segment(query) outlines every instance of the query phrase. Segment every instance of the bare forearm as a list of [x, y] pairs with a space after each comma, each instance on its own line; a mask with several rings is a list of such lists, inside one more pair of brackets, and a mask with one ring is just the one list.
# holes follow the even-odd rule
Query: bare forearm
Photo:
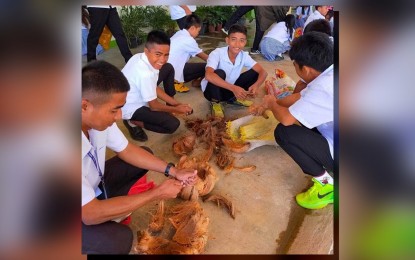
[[207, 73], [206, 75], [206, 79], [211, 83], [215, 85], [233, 92], [235, 85], [231, 84], [227, 82], [221, 78], [215, 73]]
[[197, 56], [202, 59], [202, 60], [207, 61], [208, 57], [209, 57], [206, 53], [202, 52], [196, 55]]
[[287, 108], [294, 104], [295, 102], [299, 100], [301, 96], [300, 93], [294, 93], [290, 95], [278, 100], [277, 102], [279, 105]]
[[166, 102], [169, 104], [174, 106], [179, 104], [180, 103], [173, 98], [168, 95], [165, 91], [158, 87], [157, 87], [156, 91], [157, 95], [157, 97]]
[[273, 113], [274, 117], [281, 123], [286, 126], [294, 124], [297, 122], [296, 118], [293, 116], [292, 116], [287, 107], [280, 106], [276, 101], [269, 106], [269, 108]]
[[118, 218], [126, 215], [154, 200], [157, 200], [159, 196], [156, 191], [156, 189], [151, 189], [151, 190], [138, 194], [134, 195], [113, 197], [105, 200], [99, 200], [95, 199], [86, 205], [82, 209], [82, 221], [87, 225], [91, 225], [98, 224]]

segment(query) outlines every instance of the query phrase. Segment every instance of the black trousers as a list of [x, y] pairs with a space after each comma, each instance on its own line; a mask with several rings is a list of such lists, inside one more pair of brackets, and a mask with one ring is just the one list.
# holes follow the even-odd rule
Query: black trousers
[[127, 40], [121, 24], [121, 22], [118, 14], [116, 8], [93, 8], [89, 7], [88, 9], [91, 27], [88, 35], [87, 44], [87, 61], [96, 60], [96, 48], [98, 44], [99, 38], [106, 24], [116, 40], [118, 46], [120, 51], [126, 62], [133, 56], [128, 46]]
[[174, 86], [174, 76], [175, 72], [174, 67], [169, 63], [167, 63], [163, 65], [159, 71], [159, 75], [157, 83], [157, 87], [162, 81], [163, 83], [164, 91], [171, 97], [173, 97], [176, 93]]
[[[207, 100], [211, 101], [218, 102], [222, 101], [231, 102], [236, 100], [236, 98], [232, 91], [220, 87], [208, 82], [206, 88], [204, 92], [204, 96]], [[251, 85], [255, 83], [258, 79], [259, 74], [252, 69], [251, 69], [241, 74], [234, 84], [241, 87], [247, 91]], [[225, 80], [226, 74], [222, 69], [218, 69], [214, 71], [218, 76]]]
[[188, 82], [192, 80], [197, 79], [201, 77], [203, 78], [205, 75], [205, 71], [206, 63], [202, 62], [203, 63], [189, 63], [189, 62], [185, 64], [183, 71], [184, 78], [184, 82]]
[[274, 132], [275, 138], [280, 147], [299, 165], [304, 173], [314, 176], [318, 176], [324, 173], [325, 170], [333, 172], [334, 162], [333, 158], [331, 156], [328, 141], [314, 128], [309, 130], [307, 127], [295, 125], [285, 126], [279, 123]]
[[[86, 225], [82, 223], [82, 254], [127, 254], [130, 252], [133, 240], [133, 235], [132, 231], [128, 226], [112, 221], [107, 222], [95, 225]], [[108, 198], [127, 195], [132, 185], [134, 184], [147, 173], [147, 170], [141, 169], [131, 165], [123, 161], [118, 157], [116, 156], [106, 161], [104, 179]], [[105, 199], [103, 193], [97, 199]], [[144, 146], [143, 148], [152, 153], [150, 149]], [[100, 189], [103, 190], [101, 185]]]
[[255, 6], [239, 6], [236, 10], [236, 11], [232, 13], [231, 17], [226, 22], [223, 28], [228, 31], [231, 26], [236, 23], [237, 23], [240, 18], [248, 12], [255, 8], [253, 7]]
[[175, 117], [171, 114], [167, 112], [157, 111], [152, 111], [149, 107], [143, 106], [136, 110], [133, 115], [131, 119], [132, 120], [140, 121], [144, 123], [144, 128], [150, 131], [165, 134], [171, 134], [175, 132], [180, 125], [180, 120]]

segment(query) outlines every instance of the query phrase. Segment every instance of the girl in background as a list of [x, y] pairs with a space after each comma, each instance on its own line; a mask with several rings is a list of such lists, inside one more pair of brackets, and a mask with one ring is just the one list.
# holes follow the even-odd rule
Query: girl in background
[[286, 16], [285, 21], [279, 22], [272, 25], [268, 32], [263, 38], [260, 44], [261, 53], [266, 60], [271, 61], [278, 61], [284, 59], [282, 54], [290, 49], [290, 44], [293, 38], [295, 21], [295, 16], [290, 14]]

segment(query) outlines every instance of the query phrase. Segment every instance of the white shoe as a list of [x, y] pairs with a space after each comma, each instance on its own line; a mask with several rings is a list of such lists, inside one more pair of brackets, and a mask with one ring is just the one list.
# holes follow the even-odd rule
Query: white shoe
[[228, 35], [228, 31], [223, 28], [222, 27], [222, 32], [223, 32], [227, 35]]

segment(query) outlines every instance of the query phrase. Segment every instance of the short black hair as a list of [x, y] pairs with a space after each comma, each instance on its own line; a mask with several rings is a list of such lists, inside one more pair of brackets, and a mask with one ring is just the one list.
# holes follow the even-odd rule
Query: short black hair
[[147, 38], [145, 45], [145, 46], [148, 50], [153, 44], [164, 45], [169, 45], [170, 47], [170, 39], [167, 34], [163, 31], [159, 30], [153, 30], [148, 33]]
[[196, 15], [194, 14], [193, 14], [186, 16], [186, 17], [184, 25], [184, 29], [188, 30], [191, 26], [200, 27], [201, 27], [201, 22], [200, 18]]
[[105, 61], [94, 61], [89, 63], [84, 67], [82, 69], [82, 98], [94, 99], [89, 101], [96, 103], [100, 103], [104, 102], [109, 95], [114, 93], [118, 93], [127, 92], [131, 89], [128, 81], [122, 72], [115, 66]]
[[320, 72], [324, 71], [333, 64], [333, 52], [334, 46], [332, 41], [327, 34], [319, 32], [309, 32], [293, 40], [291, 48], [289, 52], [290, 59], [295, 61], [301, 68], [305, 65], [314, 69]]
[[228, 35], [232, 34], [233, 33], [241, 33], [245, 35], [246, 37], [247, 35], [247, 28], [245, 26], [237, 24], [235, 24], [231, 26], [228, 31]]
[[330, 36], [332, 36], [332, 33], [330, 24], [327, 20], [323, 19], [318, 19], [311, 21], [304, 29], [303, 34], [313, 31], [315, 31], [325, 33]]

